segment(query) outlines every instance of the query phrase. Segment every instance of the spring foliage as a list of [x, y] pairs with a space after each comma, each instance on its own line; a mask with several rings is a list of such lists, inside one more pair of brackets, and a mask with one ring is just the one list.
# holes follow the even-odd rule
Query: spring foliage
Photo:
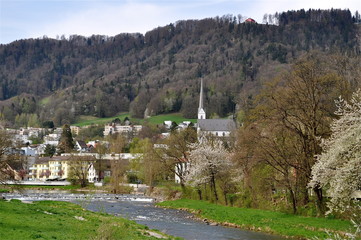
[[186, 182], [193, 186], [197, 186], [203, 184], [211, 184], [209, 185], [215, 184], [215, 181], [225, 173], [228, 173], [231, 168], [232, 164], [229, 153], [224, 146], [223, 142], [217, 139], [209, 140], [205, 138], [199, 142], [192, 144], [190, 155], [189, 158], [191, 166], [189, 172], [186, 177]]
[[352, 99], [348, 102], [341, 98], [336, 101], [337, 109], [336, 113], [340, 118], [334, 120], [331, 126], [332, 134], [330, 138], [324, 140], [322, 144], [323, 149], [323, 153], [317, 156], [317, 161], [312, 170], [313, 177], [310, 185], [313, 186], [319, 184], [322, 188], [327, 189], [327, 194], [330, 198], [329, 206], [331, 211], [334, 210], [344, 211], [352, 205], [352, 197], [355, 191], [361, 189], [361, 91], [360, 89], [352, 95]]

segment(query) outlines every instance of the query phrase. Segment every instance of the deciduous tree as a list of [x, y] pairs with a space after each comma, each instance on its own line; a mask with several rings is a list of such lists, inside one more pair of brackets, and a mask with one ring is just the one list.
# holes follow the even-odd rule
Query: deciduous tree
[[172, 132], [170, 136], [163, 142], [161, 146], [157, 152], [158, 155], [158, 159], [162, 164], [165, 169], [174, 174], [180, 179], [180, 184], [183, 189], [185, 185], [185, 178], [187, 171], [187, 165], [183, 163], [188, 162], [188, 155], [192, 148], [191, 144], [197, 141], [197, 134], [195, 128], [189, 127], [184, 130]]
[[335, 102], [338, 108], [336, 113], [340, 118], [334, 120], [331, 127], [332, 133], [331, 137], [324, 140], [322, 144], [323, 152], [317, 156], [317, 162], [312, 168], [312, 180], [310, 186], [316, 186], [327, 190], [327, 194], [330, 198], [329, 205], [331, 211], [336, 210], [343, 211], [350, 208], [353, 204], [353, 195], [355, 191], [361, 191], [361, 102], [361, 91], [359, 88], [352, 96], [351, 100], [348, 102], [341, 98]]
[[201, 185], [209, 185], [215, 201], [218, 201], [219, 199], [217, 191], [217, 181], [223, 176], [229, 174], [232, 167], [232, 163], [230, 159], [230, 155], [224, 146], [223, 142], [218, 139], [213, 139], [203, 138], [200, 142], [191, 144], [190, 149], [192, 149], [189, 153], [189, 171], [186, 176], [186, 182], [192, 186], [197, 187]]
[[72, 182], [78, 184], [82, 187], [83, 187], [87, 186], [88, 182], [88, 176], [89, 170], [93, 164], [94, 164], [95, 160], [93, 157], [85, 156], [72, 156], [68, 162], [69, 168], [68, 179]]
[[[316, 54], [311, 54], [293, 65], [292, 71], [276, 79], [267, 86], [261, 95], [261, 102], [254, 112], [258, 122], [258, 126], [264, 128], [260, 132], [264, 134], [272, 144], [264, 144], [266, 154], [268, 152], [269, 157], [265, 159], [268, 164], [278, 170], [275, 166], [285, 164], [285, 171], [288, 167], [292, 167], [293, 175], [294, 179], [297, 184], [298, 194], [296, 201], [301, 205], [306, 205], [309, 201], [309, 197], [307, 185], [311, 177], [311, 169], [315, 161], [314, 155], [321, 153], [320, 138], [328, 136], [330, 133], [329, 125], [333, 116], [334, 106], [330, 103], [341, 94], [347, 95], [348, 91], [348, 84], [343, 77], [339, 75], [328, 66], [325, 65], [326, 59]], [[323, 212], [323, 203], [322, 192], [315, 184], [314, 188], [317, 198], [317, 205], [320, 211]], [[282, 158], [282, 163], [273, 157], [277, 149], [277, 156]], [[281, 143], [285, 146], [289, 146], [287, 150], [282, 147]]]

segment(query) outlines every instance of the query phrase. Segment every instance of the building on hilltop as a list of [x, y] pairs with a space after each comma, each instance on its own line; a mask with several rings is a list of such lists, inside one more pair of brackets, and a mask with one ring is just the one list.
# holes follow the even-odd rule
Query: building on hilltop
[[250, 18], [248, 18], [243, 22], [248, 23], [257, 23], [254, 19]]

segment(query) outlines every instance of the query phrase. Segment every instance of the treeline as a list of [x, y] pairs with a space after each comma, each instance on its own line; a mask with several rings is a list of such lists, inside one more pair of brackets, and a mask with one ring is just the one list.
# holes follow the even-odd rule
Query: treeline
[[[348, 10], [300, 10], [278, 14], [279, 26], [268, 24], [242, 23], [242, 16], [227, 16], [197, 20], [182, 21], [152, 30], [143, 35], [139, 34], [121, 34], [114, 37], [100, 36], [85, 37], [74, 35], [67, 39], [63, 37], [56, 40], [49, 38], [21, 40], [0, 47], [0, 110], [3, 122], [10, 124], [14, 122], [16, 116], [29, 112], [18, 111], [15, 105], [18, 100], [13, 97], [25, 95], [36, 100], [36, 108], [30, 113], [37, 114], [40, 122], [52, 119], [56, 125], [74, 122], [78, 115], [92, 115], [100, 117], [112, 116], [119, 112], [130, 111], [133, 117], [143, 117], [146, 111], [151, 115], [173, 112], [181, 112], [186, 117], [195, 117], [200, 78], [205, 79], [205, 105], [210, 116], [225, 116], [241, 109], [247, 109], [250, 102], [258, 92], [262, 84], [284, 69], [307, 51], [316, 50], [327, 53], [337, 53], [343, 56], [359, 56], [360, 50], [356, 35], [361, 30]], [[316, 16], [322, 16], [316, 25], [312, 20]]]

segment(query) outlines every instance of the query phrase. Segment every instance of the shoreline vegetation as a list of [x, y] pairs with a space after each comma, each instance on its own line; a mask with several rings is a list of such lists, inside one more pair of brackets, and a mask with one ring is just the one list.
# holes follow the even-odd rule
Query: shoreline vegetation
[[103, 213], [89, 211], [84, 209], [79, 205], [67, 202], [49, 201], [40, 201], [29, 203], [24, 203], [19, 200], [9, 200], [11, 201], [0, 200], [0, 239], [60, 239], [64, 240], [69, 239], [90, 239], [94, 240], [101, 239], [127, 239], [132, 240], [155, 239], [178, 239], [162, 233], [157, 230], [150, 230], [147, 226], [140, 225], [133, 221]]
[[193, 213], [197, 219], [199, 219], [212, 225], [219, 225], [266, 233], [296, 239], [326, 239], [335, 234], [342, 236], [353, 230], [351, 222], [344, 220], [327, 218], [307, 217], [279, 212], [255, 209], [224, 206], [210, 203], [206, 201], [183, 199], [168, 201], [157, 203], [157, 206], [162, 207], [183, 210]]

